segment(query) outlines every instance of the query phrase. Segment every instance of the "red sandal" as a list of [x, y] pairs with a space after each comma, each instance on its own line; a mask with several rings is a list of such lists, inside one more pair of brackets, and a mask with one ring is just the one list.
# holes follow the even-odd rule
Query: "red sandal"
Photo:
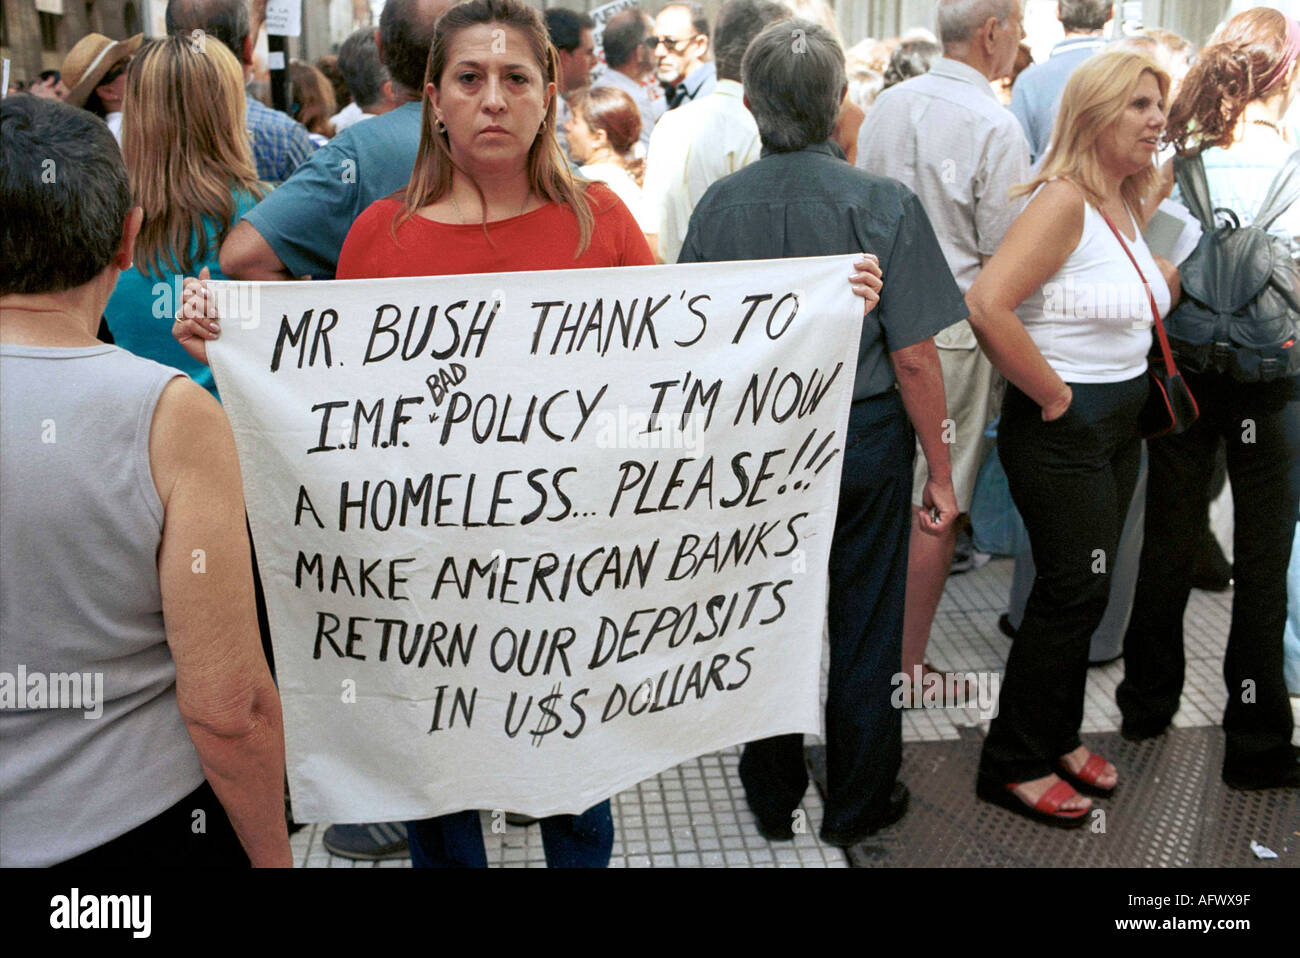
[[1058, 828], [1076, 828], [1083, 825], [1091, 808], [1062, 810], [1061, 805], [1078, 794], [1067, 781], [1059, 781], [1047, 789], [1034, 805], [1029, 805], [1014, 792], [1020, 783], [999, 785], [993, 780], [982, 775], [977, 780], [977, 797], [1032, 820]]
[[1113, 795], [1118, 783], [1109, 787], [1099, 786], [1097, 781], [1108, 763], [1103, 757], [1096, 753], [1090, 753], [1088, 758], [1078, 772], [1070, 771], [1063, 758], [1058, 760], [1058, 775], [1070, 783], [1079, 791], [1089, 795], [1105, 798]]

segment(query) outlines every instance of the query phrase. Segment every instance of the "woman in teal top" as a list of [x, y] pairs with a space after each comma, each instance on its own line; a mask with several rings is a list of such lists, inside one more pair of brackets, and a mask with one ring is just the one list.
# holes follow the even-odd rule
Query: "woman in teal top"
[[235, 57], [221, 42], [208, 35], [199, 42], [177, 37], [152, 41], [143, 47], [128, 69], [123, 122], [123, 150], [134, 201], [144, 209], [144, 221], [136, 243], [134, 265], [122, 274], [104, 313], [116, 344], [131, 352], [181, 370], [217, 397], [211, 369], [191, 359], [170, 335], [185, 275], [195, 275], [206, 265], [213, 279], [226, 279], [219, 267], [219, 247], [234, 225], [266, 194], [268, 187], [258, 181], [246, 129], [242, 71]]

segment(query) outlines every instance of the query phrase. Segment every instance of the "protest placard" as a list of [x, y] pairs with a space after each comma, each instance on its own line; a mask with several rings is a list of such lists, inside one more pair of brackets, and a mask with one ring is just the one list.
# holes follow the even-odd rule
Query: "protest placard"
[[797, 260], [307, 283], [212, 283], [224, 330], [208, 351], [235, 436], [274, 642], [294, 817], [302, 822], [402, 820], [473, 808], [505, 809], [536, 815], [574, 813], [686, 759], [755, 738], [820, 729], [819, 682], [828, 557], [863, 313], [848, 283], [854, 256]]

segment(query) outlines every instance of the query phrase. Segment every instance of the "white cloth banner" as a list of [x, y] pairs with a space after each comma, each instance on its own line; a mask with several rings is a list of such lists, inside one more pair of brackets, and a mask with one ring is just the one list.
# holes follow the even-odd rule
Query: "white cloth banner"
[[213, 283], [224, 332], [208, 352], [237, 443], [248, 509], [270, 620], [284, 715], [293, 816], [302, 822], [388, 822], [482, 807], [543, 815], [578, 812], [677, 763], [745, 741], [783, 733], [820, 732], [819, 682], [827, 565], [860, 332], [862, 301], [850, 291], [853, 255], [799, 260], [308, 283]]

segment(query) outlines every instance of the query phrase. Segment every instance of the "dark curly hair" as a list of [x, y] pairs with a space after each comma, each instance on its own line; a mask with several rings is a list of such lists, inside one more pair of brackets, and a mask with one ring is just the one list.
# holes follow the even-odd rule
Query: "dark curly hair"
[[1232, 143], [1235, 127], [1247, 104], [1260, 98], [1281, 79], [1295, 61], [1288, 47], [1288, 17], [1273, 8], [1257, 7], [1231, 17], [1211, 44], [1201, 51], [1183, 83], [1169, 114], [1166, 138], [1181, 153], [1195, 154], [1211, 146], [1227, 147]]

